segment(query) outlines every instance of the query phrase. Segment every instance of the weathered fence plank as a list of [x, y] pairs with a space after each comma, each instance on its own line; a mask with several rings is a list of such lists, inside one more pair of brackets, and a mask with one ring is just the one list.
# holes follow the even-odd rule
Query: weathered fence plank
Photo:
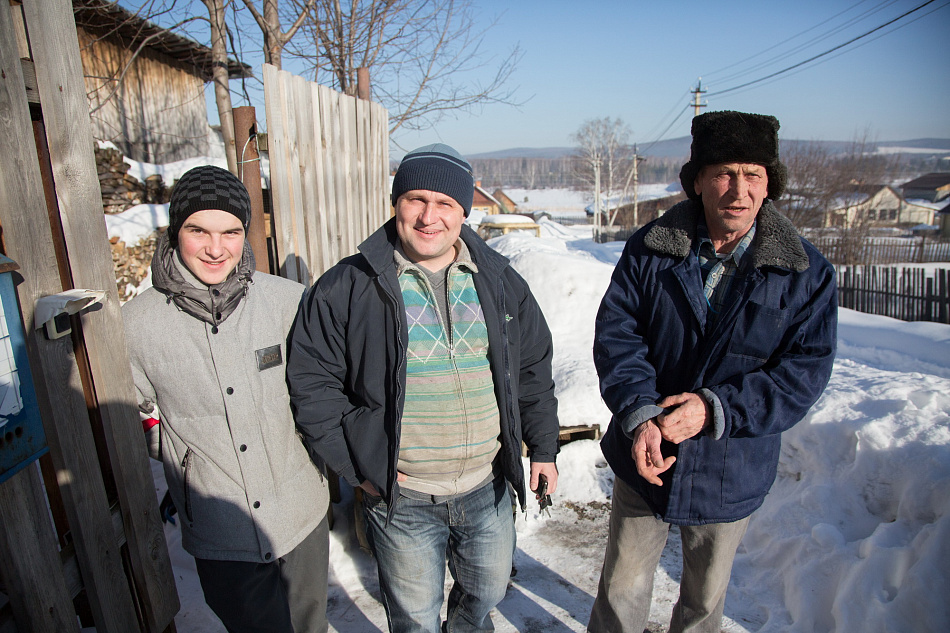
[[4, 527], [0, 532], [0, 574], [6, 591], [13, 596], [11, 606], [16, 620], [33, 633], [60, 633], [80, 630], [70, 598], [67, 592], [55, 534], [48, 520], [41, 482], [35, 466], [30, 466], [0, 485], [0, 523]]
[[266, 108], [269, 134], [274, 215], [279, 240], [278, 251], [283, 264], [282, 274], [308, 285], [339, 260], [356, 252], [359, 244], [388, 217], [388, 125], [379, 123], [379, 119], [389, 119], [385, 109], [377, 104], [359, 104], [356, 99], [265, 65], [264, 71]]
[[950, 323], [950, 269], [939, 269], [929, 272], [923, 268], [915, 267], [845, 266], [838, 266], [839, 306], [866, 313], [891, 317], [906, 321], [925, 321]]
[[[112, 536], [111, 526], [85, 407], [81, 392], [78, 397], [80, 418], [75, 422], [62, 415], [64, 402], [46, 389], [45, 374], [55, 362], [41, 351], [42, 340], [33, 328], [35, 302], [41, 296], [62, 290], [46, 213], [46, 205], [16, 44], [10, 17], [10, 4], [0, 6], [0, 111], [0, 132], [8, 144], [4, 157], [5, 167], [0, 172], [0, 217], [7, 254], [19, 264], [22, 278], [17, 290], [26, 332], [26, 346], [49, 445], [64, 479], [61, 483], [69, 500], [70, 524], [79, 523], [73, 536], [84, 557], [84, 579], [90, 586], [90, 597], [102, 613], [115, 607], [117, 614], [104, 621], [102, 631], [119, 630], [120, 623], [129, 622], [133, 628], [138, 626], [122, 573], [121, 562], [114, 546], [102, 555], [94, 549], [107, 542], [104, 535]], [[11, 595], [11, 602], [20, 617], [31, 618], [21, 626], [32, 627], [36, 609], [53, 608], [68, 614], [73, 612], [71, 603], [47, 605], [48, 596], [62, 596], [63, 571], [41, 567], [34, 572], [49, 575], [50, 586], [36, 595], [26, 593]], [[68, 428], [83, 420], [87, 423], [76, 444], [66, 447], [71, 464], [64, 468], [62, 438], [51, 423], [63, 421]], [[5, 552], [4, 560], [16, 559], [16, 570], [30, 565], [20, 557], [29, 554], [29, 547]], [[98, 601], [95, 583], [103, 579], [99, 591], [124, 591], [124, 597], [104, 596]], [[58, 341], [65, 360], [71, 356], [70, 338]], [[50, 386], [65, 392], [62, 397], [71, 401], [68, 383], [62, 382]], [[45, 561], [33, 557], [32, 562], [39, 565]], [[39, 534], [50, 528], [36, 526]]]
[[946, 241], [919, 237], [881, 239], [877, 238], [863, 238], [859, 240], [837, 237], [817, 237], [808, 239], [833, 265], [886, 265], [904, 263], [929, 263], [950, 261], [950, 242]]
[[[74, 21], [69, 0], [48, 0], [42, 10], [35, 1], [25, 5], [32, 42], [38, 83], [73, 286], [107, 291], [101, 308], [82, 316], [83, 341], [92, 379], [92, 393], [102, 425], [125, 527], [135, 591], [142, 594], [138, 604], [148, 632], [164, 630], [178, 612], [179, 604], [157, 504], [145, 443], [142, 437], [125, 341], [120, 308], [106, 226], [102, 221], [102, 203], [93, 149], [94, 143]], [[119, 631], [127, 631], [138, 622], [133, 604], [112, 606]], [[114, 550], [111, 525], [103, 545]], [[121, 564], [118, 569], [123, 583], [127, 583]], [[122, 612], [132, 606], [130, 617]]]

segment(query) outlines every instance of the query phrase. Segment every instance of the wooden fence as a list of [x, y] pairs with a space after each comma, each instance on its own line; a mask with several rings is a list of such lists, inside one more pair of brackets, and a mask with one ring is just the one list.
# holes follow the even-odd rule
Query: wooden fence
[[928, 321], [950, 324], [950, 269], [939, 269], [930, 272], [922, 268], [865, 266], [842, 266], [837, 268], [839, 301], [840, 307], [853, 309], [861, 312], [886, 316], [908, 321]]
[[351, 97], [264, 64], [265, 99], [277, 257], [281, 275], [308, 285], [340, 259], [356, 252], [358, 244], [392, 215], [389, 200], [388, 111], [379, 104]]
[[902, 263], [926, 263], [950, 261], [950, 241], [919, 237], [880, 239], [871, 238], [851, 239], [839, 237], [819, 237], [808, 239], [834, 265], [886, 265]]
[[[92, 626], [100, 633], [175, 631], [173, 619], [179, 605], [142, 432], [128, 360], [93, 148], [93, 140], [72, 7], [69, 0], [26, 0], [22, 3], [0, 2], [0, 133], [5, 142], [0, 181], [0, 250], [17, 264], [15, 286], [28, 361], [13, 368], [31, 374], [48, 453], [18, 470], [0, 484], [0, 628], [2, 632], [58, 633]], [[50, 339], [35, 327], [37, 299], [72, 288], [97, 289], [105, 293], [99, 309], [68, 318], [73, 335]]]

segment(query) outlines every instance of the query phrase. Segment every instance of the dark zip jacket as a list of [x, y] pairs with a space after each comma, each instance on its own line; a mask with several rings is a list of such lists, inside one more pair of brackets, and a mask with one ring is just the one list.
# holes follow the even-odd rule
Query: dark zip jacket
[[[408, 328], [393, 256], [398, 237], [392, 219], [359, 246], [360, 254], [346, 258], [326, 272], [306, 294], [292, 332], [288, 363], [288, 379], [297, 425], [311, 451], [354, 487], [368, 479], [392, 508], [399, 493], [396, 468], [405, 395]], [[513, 485], [523, 509], [526, 496], [520, 449], [524, 440], [534, 462], [555, 462], [559, 427], [552, 375], [552, 339], [539, 306], [522, 277], [510, 267], [508, 260], [488, 247], [469, 227], [463, 225], [461, 234], [479, 271], [472, 276], [488, 329], [489, 357], [500, 415], [500, 465], [507, 480]]]
[[[781, 443], [780, 434], [801, 420], [822, 393], [830, 377], [836, 349], [837, 297], [834, 268], [811, 244], [799, 237], [791, 223], [766, 200], [757, 216], [756, 233], [740, 264], [719, 318], [708, 321], [700, 266], [695, 250], [697, 220], [703, 211], [701, 204], [688, 199], [630, 237], [616, 267], [597, 315], [594, 356], [604, 400], [614, 415], [602, 442], [603, 452], [616, 475], [634, 488], [648, 503], [657, 516], [670, 523], [688, 525], [734, 521], [746, 517], [761, 505], [775, 478]], [[678, 457], [670, 470], [662, 474], [663, 487], [648, 483], [637, 472], [624, 422], [667, 396], [703, 389], [711, 394], [716, 427], [676, 445], [663, 441], [662, 454]]]

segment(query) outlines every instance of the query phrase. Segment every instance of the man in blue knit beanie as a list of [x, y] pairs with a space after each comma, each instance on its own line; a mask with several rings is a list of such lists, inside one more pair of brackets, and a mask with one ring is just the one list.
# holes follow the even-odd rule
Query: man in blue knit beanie
[[[558, 424], [551, 367], [552, 341], [545, 320], [527, 285], [502, 256], [492, 250], [464, 223], [473, 203], [474, 181], [470, 165], [451, 147], [437, 143], [407, 153], [394, 176], [392, 194], [395, 216], [359, 246], [360, 253], [345, 259], [325, 273], [303, 299], [291, 339], [287, 370], [298, 427], [310, 449], [363, 494], [367, 533], [377, 562], [382, 598], [392, 632], [494, 631], [489, 613], [504, 597], [512, 564], [514, 534], [509, 487], [515, 490], [523, 509], [527, 500], [521, 456], [522, 440], [531, 454], [529, 489], [536, 490], [544, 477], [550, 493], [557, 487]], [[448, 599], [446, 622], [441, 617], [446, 560], [455, 582]]]

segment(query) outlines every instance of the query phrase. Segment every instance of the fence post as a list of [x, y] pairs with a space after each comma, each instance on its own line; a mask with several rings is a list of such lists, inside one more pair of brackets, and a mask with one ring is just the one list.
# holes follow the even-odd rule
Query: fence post
[[266, 228], [261, 180], [260, 156], [258, 151], [257, 140], [256, 110], [254, 106], [242, 106], [233, 109], [236, 148], [239, 148], [237, 157], [238, 175], [247, 188], [250, 198], [252, 210], [247, 236], [255, 257], [256, 271], [271, 273], [267, 244]]

